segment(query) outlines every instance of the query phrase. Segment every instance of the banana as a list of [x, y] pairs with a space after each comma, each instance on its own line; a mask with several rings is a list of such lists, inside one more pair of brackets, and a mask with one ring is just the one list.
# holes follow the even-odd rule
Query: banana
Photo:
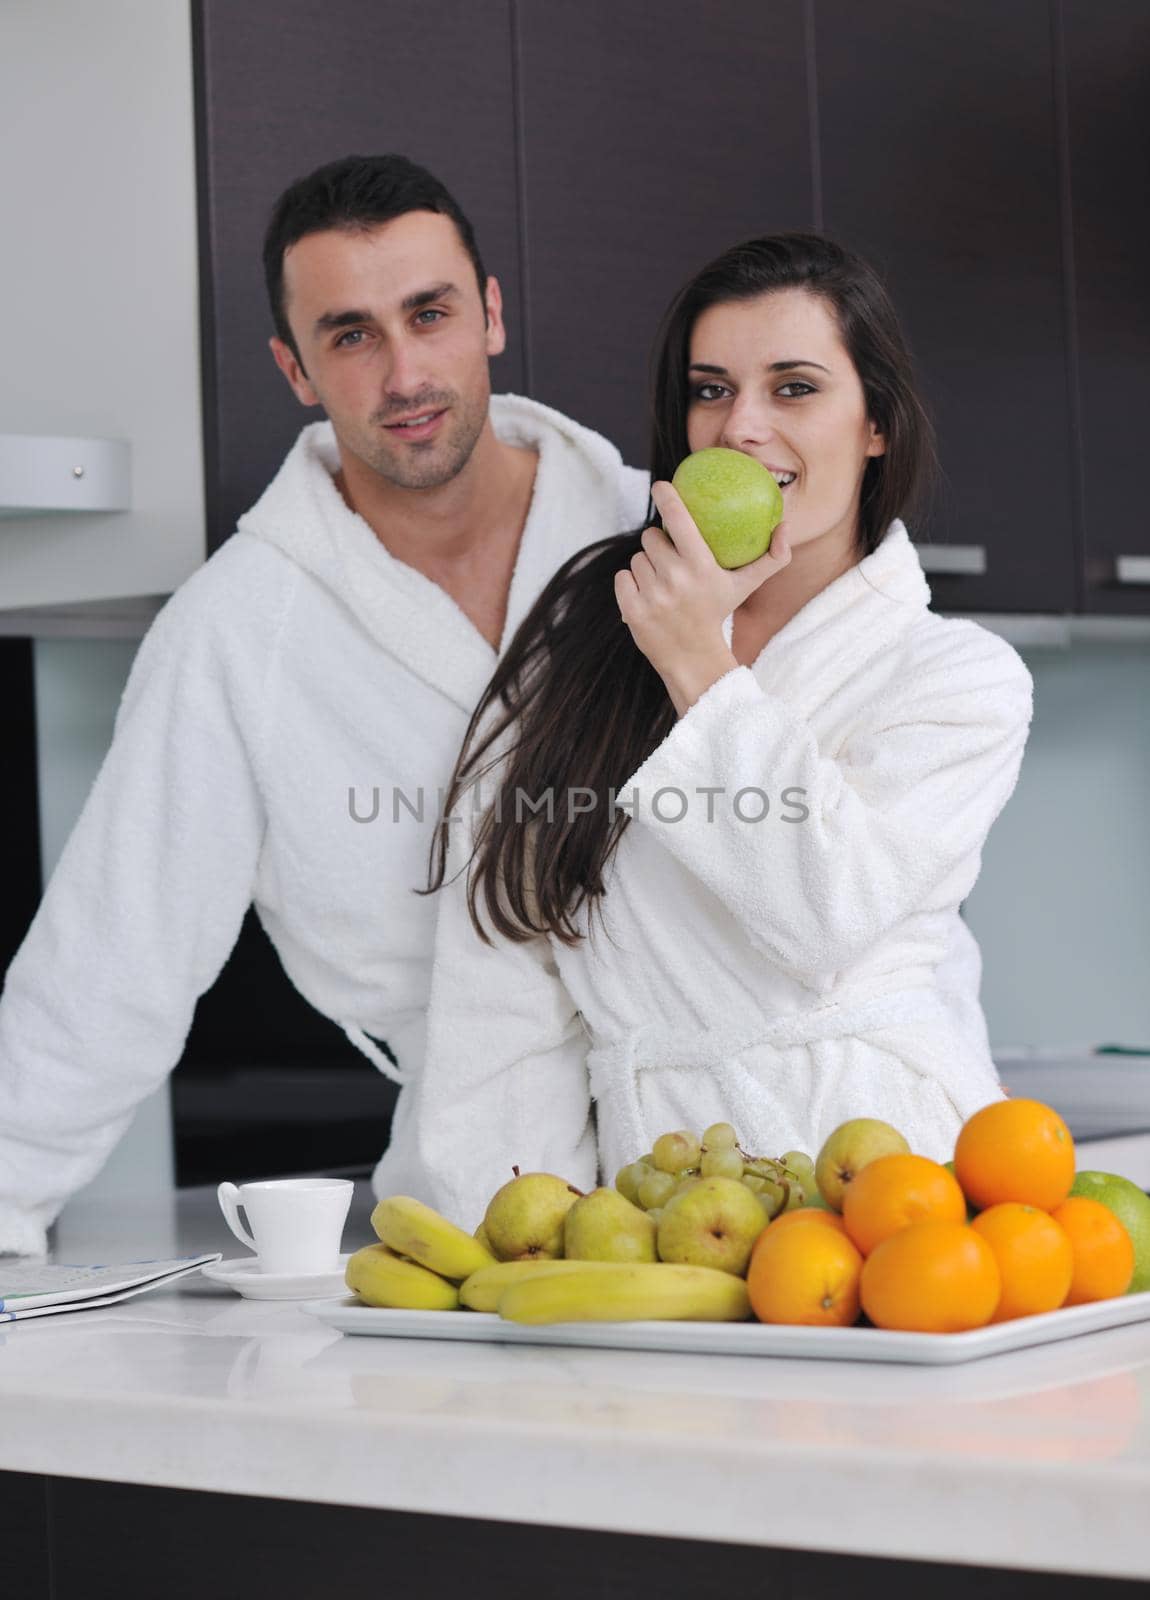
[[474, 1311], [495, 1312], [503, 1294], [508, 1287], [527, 1278], [549, 1272], [574, 1270], [582, 1267], [584, 1263], [564, 1260], [538, 1259], [501, 1262], [480, 1269], [464, 1281], [459, 1290], [461, 1305]]
[[420, 1201], [404, 1196], [394, 1196], [380, 1200], [372, 1212], [371, 1225], [383, 1244], [445, 1278], [459, 1282], [481, 1268], [495, 1263], [495, 1257], [482, 1243]]
[[363, 1246], [350, 1257], [345, 1272], [345, 1282], [367, 1305], [375, 1307], [432, 1310], [455, 1310], [459, 1308], [459, 1292], [457, 1287], [424, 1267], [400, 1258], [383, 1244]]
[[575, 1321], [683, 1320], [728, 1321], [744, 1320], [751, 1314], [746, 1283], [735, 1275], [711, 1268], [668, 1263], [640, 1264], [572, 1262], [570, 1272], [535, 1274], [506, 1288], [497, 1303], [500, 1317], [520, 1323], [539, 1324]]

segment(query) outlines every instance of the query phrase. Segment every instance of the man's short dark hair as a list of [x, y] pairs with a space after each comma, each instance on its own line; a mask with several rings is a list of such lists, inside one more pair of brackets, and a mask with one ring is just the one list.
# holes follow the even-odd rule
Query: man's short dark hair
[[470, 222], [446, 187], [427, 170], [398, 153], [379, 156], [348, 156], [330, 163], [295, 181], [276, 201], [264, 238], [263, 259], [265, 278], [276, 333], [301, 359], [284, 310], [284, 256], [288, 248], [309, 234], [330, 230], [361, 232], [411, 212], [423, 210], [443, 214], [452, 220], [475, 271], [482, 298], [487, 278]]

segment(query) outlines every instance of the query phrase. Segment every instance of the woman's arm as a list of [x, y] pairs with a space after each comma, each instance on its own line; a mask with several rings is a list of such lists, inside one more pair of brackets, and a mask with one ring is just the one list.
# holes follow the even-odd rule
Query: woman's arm
[[[772, 961], [799, 977], [832, 974], [852, 964], [894, 926], [913, 912], [961, 902], [977, 878], [985, 836], [1015, 786], [1032, 713], [1032, 681], [1022, 661], [1006, 643], [971, 622], [953, 621], [910, 650], [894, 687], [834, 759], [823, 756], [811, 731], [747, 668], [732, 669], [704, 692], [621, 791], [637, 821], [656, 832], [664, 846], [726, 904]], [[660, 789], [680, 790], [689, 800], [685, 818], [671, 822], [682, 802], [654, 798]], [[738, 809], [752, 818], [770, 801], [763, 821], [739, 820], [736, 795], [745, 790]], [[802, 791], [787, 804], [785, 791]], [[723, 790], [709, 802], [705, 790]]]

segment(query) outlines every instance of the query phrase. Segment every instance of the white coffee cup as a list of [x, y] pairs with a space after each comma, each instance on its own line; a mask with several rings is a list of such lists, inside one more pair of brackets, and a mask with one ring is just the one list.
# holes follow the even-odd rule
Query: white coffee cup
[[[249, 1182], [238, 1187], [229, 1181], [218, 1185], [219, 1205], [234, 1236], [255, 1252], [260, 1272], [296, 1275], [339, 1271], [342, 1234], [355, 1188], [352, 1180], [324, 1178], [292, 1178]], [[243, 1226], [238, 1213], [241, 1206], [246, 1213], [251, 1233]]]

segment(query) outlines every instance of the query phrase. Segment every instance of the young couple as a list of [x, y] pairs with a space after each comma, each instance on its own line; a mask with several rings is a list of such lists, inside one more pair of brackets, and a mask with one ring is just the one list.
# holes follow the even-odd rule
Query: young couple
[[[924, 1154], [946, 1154], [964, 1116], [999, 1093], [978, 998], [979, 951], [960, 918], [988, 830], [1015, 785], [1031, 713], [1031, 679], [1012, 649], [972, 623], [938, 618], [902, 518], [931, 458], [930, 435], [894, 312], [875, 274], [852, 254], [815, 235], [768, 236], [735, 246], [691, 278], [670, 307], [659, 340], [649, 481], [601, 437], [532, 400], [490, 394], [488, 362], [505, 344], [499, 283], [486, 273], [470, 225], [441, 183], [402, 157], [336, 161], [294, 184], [275, 204], [263, 252], [278, 365], [302, 404], [323, 406], [237, 533], [173, 597], [140, 647], [108, 757], [8, 978], [0, 1008], [0, 1252], [37, 1253], [62, 1202], [96, 1173], [144, 1097], [178, 1061], [195, 1005], [224, 962], [252, 903], [298, 990], [403, 1087], [376, 1191], [416, 1193], [472, 1226], [512, 1165], [557, 1171], [584, 1187], [646, 1150], [658, 1131], [729, 1119], [756, 1149], [812, 1148], [845, 1116], [886, 1117]], [[748, 452], [784, 480], [785, 519], [763, 559], [735, 573], [718, 568], [668, 481], [683, 455], [713, 444]], [[348, 789], [376, 785], [386, 794], [448, 787], [458, 823], [434, 837], [434, 808], [365, 826], [348, 817]], [[479, 792], [557, 796], [553, 818], [467, 804]]]

